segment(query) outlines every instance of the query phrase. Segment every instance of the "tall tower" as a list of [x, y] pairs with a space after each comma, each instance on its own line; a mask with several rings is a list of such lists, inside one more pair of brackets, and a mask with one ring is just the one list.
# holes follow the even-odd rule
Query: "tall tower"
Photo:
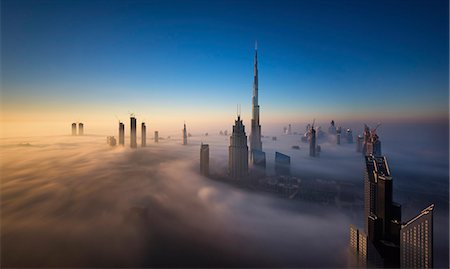
[[255, 41], [255, 47], [254, 70], [254, 81], [253, 86], [252, 109], [251, 131], [250, 142], [250, 155], [253, 161], [253, 151], [256, 150], [262, 151], [261, 133], [260, 116], [260, 108], [258, 102], [258, 68], [257, 63], [258, 65], [257, 58], [257, 44]]
[[200, 150], [200, 171], [202, 175], [207, 176], [209, 175], [209, 145], [207, 144], [203, 144], [202, 142]]
[[83, 123], [79, 123], [78, 126], [78, 135], [82, 136], [83, 134], [84, 136], [84, 125]]
[[144, 147], [146, 146], [146, 127], [145, 122], [142, 122], [141, 125], [141, 146]]
[[124, 146], [124, 140], [125, 132], [124, 123], [120, 122], [119, 123], [119, 145]]
[[131, 116], [130, 119], [131, 128], [130, 137], [130, 147], [133, 148], [137, 148], [136, 133], [136, 118], [133, 116]]
[[239, 114], [238, 117], [233, 128], [233, 132], [230, 138], [229, 155], [229, 166], [228, 168], [230, 177], [237, 180], [245, 178], [248, 174], [248, 154], [247, 137], [245, 132], [245, 128]]
[[309, 155], [312, 157], [316, 157], [316, 130], [314, 128], [314, 122], [313, 124], [309, 130], [309, 144], [310, 142]]
[[154, 133], [154, 142], [157, 143], [158, 143], [159, 139], [159, 133], [160, 132], [156, 131]]
[[187, 134], [186, 125], [184, 122], [184, 127], [182, 131], [183, 139], [183, 145], [187, 145]]

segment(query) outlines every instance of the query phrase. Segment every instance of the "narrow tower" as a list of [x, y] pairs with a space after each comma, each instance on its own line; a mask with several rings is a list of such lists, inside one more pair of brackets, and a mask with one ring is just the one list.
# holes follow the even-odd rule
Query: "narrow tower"
[[72, 135], [75, 136], [77, 135], [77, 124], [76, 123], [72, 123], [72, 130], [71, 128], [72, 132]]
[[202, 142], [200, 150], [200, 171], [202, 175], [207, 176], [209, 175], [209, 145], [207, 144], [203, 144]]
[[124, 146], [124, 144], [125, 128], [124, 123], [120, 122], [119, 123], [119, 145]]
[[146, 146], [146, 127], [145, 122], [142, 122], [141, 127], [141, 146], [144, 147]]
[[183, 141], [183, 145], [187, 145], [187, 134], [186, 125], [184, 122], [184, 127], [182, 131]]
[[253, 86], [252, 109], [251, 131], [250, 140], [250, 155], [253, 162], [253, 151], [255, 150], [262, 151], [261, 133], [260, 116], [260, 112], [259, 114], [260, 108], [258, 102], [258, 82], [257, 49], [257, 44], [255, 41], [255, 47], [254, 70], [254, 81]]
[[239, 114], [238, 117], [233, 128], [233, 132], [230, 138], [229, 155], [229, 166], [228, 168], [229, 172], [229, 176], [233, 179], [239, 180], [245, 178], [248, 174], [248, 154], [247, 137], [245, 132], [245, 128]]
[[130, 119], [131, 130], [130, 135], [130, 147], [133, 148], [137, 148], [136, 133], [137, 133], [136, 128], [136, 118], [133, 116], [131, 116]]

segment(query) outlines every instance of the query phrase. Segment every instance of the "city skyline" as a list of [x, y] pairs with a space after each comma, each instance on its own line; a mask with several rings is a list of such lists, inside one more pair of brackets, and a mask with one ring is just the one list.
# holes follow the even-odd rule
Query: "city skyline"
[[1, 265], [5, 267], [59, 267], [240, 268], [448, 268], [449, 262], [449, 23], [449, 3], [444, 1], [370, 2], [321, 0], [317, 1], [191, 1], [129, 0], [59, 1], [5, 0], [1, 2], [2, 83], [0, 129]]
[[[283, 2], [274, 8], [269, 2], [258, 3], [255, 10], [251, 2], [235, 3], [214, 2], [210, 4], [173, 2], [166, 3], [113, 1], [107, 6], [101, 2], [38, 3], [28, 2], [2, 1], [2, 121], [6, 128], [15, 122], [48, 122], [52, 124], [88, 118], [92, 122], [115, 121], [117, 116], [124, 122], [131, 112], [162, 130], [188, 119], [192, 128], [206, 124], [227, 124], [234, 116], [229, 112], [237, 103], [242, 104], [242, 119], [250, 127], [253, 51], [255, 39], [259, 41], [259, 88], [262, 124], [271, 124], [318, 119], [390, 121], [412, 120], [421, 121], [448, 120], [448, 3], [441, 1], [427, 3], [418, 1], [389, 3], [389, 10], [385, 9], [383, 3], [360, 3], [338, 4], [328, 1], [314, 4], [306, 2]], [[169, 9], [171, 3], [186, 8], [187, 12]], [[375, 106], [367, 106], [368, 100], [383, 99]]]

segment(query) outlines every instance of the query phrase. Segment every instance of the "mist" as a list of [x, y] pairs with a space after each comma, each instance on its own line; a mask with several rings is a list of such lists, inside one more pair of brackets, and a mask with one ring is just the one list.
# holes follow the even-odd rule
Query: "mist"
[[[348, 209], [306, 201], [286, 199], [271, 193], [250, 190], [225, 182], [210, 179], [199, 175], [199, 146], [202, 142], [210, 144], [210, 168], [213, 175], [226, 172], [229, 137], [216, 135], [211, 132], [210, 136], [194, 135], [187, 146], [181, 146], [181, 137], [161, 140], [159, 144], [148, 141], [148, 147], [133, 150], [128, 147], [109, 147], [103, 135], [1, 138], [1, 210], [2, 266], [9, 267], [193, 267], [346, 267], [348, 258], [349, 224], [362, 225], [362, 208]], [[412, 218], [430, 203], [435, 203], [435, 267], [448, 267], [448, 125], [431, 127], [436, 138], [429, 142], [421, 126], [384, 126], [379, 132], [383, 151], [387, 156], [394, 179], [394, 201], [402, 204], [404, 220]], [[274, 175], [274, 156], [276, 150], [291, 156], [291, 173], [305, 179], [320, 179], [326, 181], [342, 181], [355, 186], [360, 204], [362, 195], [363, 161], [360, 154], [355, 152], [355, 144], [336, 145], [331, 136], [318, 141], [323, 150], [318, 158], [309, 158], [307, 144], [302, 143], [298, 135], [282, 135], [281, 131], [273, 130], [266, 133], [262, 143], [267, 155], [267, 175]], [[410, 135], [397, 139], [408, 129]], [[300, 150], [292, 149], [292, 145], [300, 145]], [[354, 137], [359, 133], [355, 125]], [[270, 136], [278, 136], [274, 142]]]

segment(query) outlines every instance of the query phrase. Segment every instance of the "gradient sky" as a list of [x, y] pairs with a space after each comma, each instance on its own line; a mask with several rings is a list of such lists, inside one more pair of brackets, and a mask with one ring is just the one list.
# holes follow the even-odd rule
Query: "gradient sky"
[[203, 124], [219, 121], [232, 126], [237, 102], [242, 104], [242, 115], [247, 122], [250, 118], [253, 71], [254, 41], [258, 39], [261, 115], [262, 123], [315, 118], [327, 120], [332, 117], [339, 119], [442, 118], [448, 118], [449, 10], [448, 1], [186, 1], [2, 1], [1, 9], [2, 118], [2, 122], [21, 121], [71, 121], [92, 119], [116, 121], [116, 115], [124, 121], [132, 111], [140, 118], [152, 122], [168, 122], [181, 125], [183, 120]]

